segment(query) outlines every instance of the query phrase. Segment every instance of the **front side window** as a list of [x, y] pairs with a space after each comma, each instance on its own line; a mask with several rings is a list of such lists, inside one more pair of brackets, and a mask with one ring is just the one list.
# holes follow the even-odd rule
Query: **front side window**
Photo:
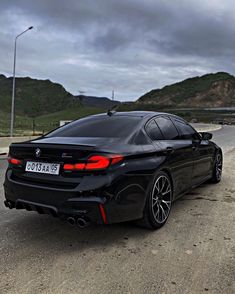
[[155, 120], [161, 131], [165, 140], [172, 140], [180, 138], [178, 132], [176, 128], [170, 119], [167, 117], [160, 116], [160, 117], [155, 118]]
[[189, 140], [198, 139], [198, 135], [196, 131], [188, 124], [183, 121], [177, 119], [173, 119], [173, 121], [175, 125], [179, 131], [180, 135], [180, 139]]

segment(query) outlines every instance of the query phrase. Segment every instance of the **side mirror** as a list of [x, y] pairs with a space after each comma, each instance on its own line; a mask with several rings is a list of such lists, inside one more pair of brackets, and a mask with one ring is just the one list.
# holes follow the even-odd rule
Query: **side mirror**
[[213, 136], [211, 133], [207, 132], [200, 132], [201, 138], [203, 140], [211, 140]]

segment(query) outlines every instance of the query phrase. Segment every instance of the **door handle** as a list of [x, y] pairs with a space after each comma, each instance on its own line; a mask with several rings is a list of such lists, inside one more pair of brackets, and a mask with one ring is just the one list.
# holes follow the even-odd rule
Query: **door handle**
[[170, 154], [174, 153], [174, 148], [172, 147], [166, 147], [165, 151], [163, 152], [166, 154]]
[[194, 151], [198, 150], [198, 147], [196, 146], [192, 146], [192, 150]]

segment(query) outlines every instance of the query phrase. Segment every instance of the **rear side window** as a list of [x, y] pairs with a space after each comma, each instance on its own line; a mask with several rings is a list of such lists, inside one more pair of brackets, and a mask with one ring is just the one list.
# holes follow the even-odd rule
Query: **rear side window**
[[165, 140], [169, 140], [178, 139], [179, 137], [179, 136], [178, 132], [176, 128], [170, 119], [167, 117], [160, 116], [160, 117], [155, 118], [155, 120], [161, 131]]
[[141, 121], [141, 117], [129, 116], [122, 115], [116, 116], [101, 115], [99, 116], [93, 116], [77, 120], [51, 132], [45, 137], [96, 137], [113, 138], [111, 137], [119, 138], [123, 138], [131, 135]]
[[187, 124], [183, 121], [175, 119], [173, 119], [173, 121], [175, 125], [179, 131], [180, 135], [180, 139], [188, 140], [197, 139], [198, 139], [198, 135], [196, 131], [189, 125]]
[[162, 140], [163, 138], [163, 136], [158, 126], [154, 120], [151, 120], [148, 124], [147, 122], [146, 128], [145, 128], [147, 133], [152, 140]]

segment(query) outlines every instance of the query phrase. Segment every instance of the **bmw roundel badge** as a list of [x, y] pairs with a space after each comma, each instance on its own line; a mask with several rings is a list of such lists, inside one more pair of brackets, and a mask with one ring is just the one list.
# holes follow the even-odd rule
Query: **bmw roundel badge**
[[37, 158], [39, 158], [41, 154], [41, 151], [38, 147], [35, 151], [35, 154]]

